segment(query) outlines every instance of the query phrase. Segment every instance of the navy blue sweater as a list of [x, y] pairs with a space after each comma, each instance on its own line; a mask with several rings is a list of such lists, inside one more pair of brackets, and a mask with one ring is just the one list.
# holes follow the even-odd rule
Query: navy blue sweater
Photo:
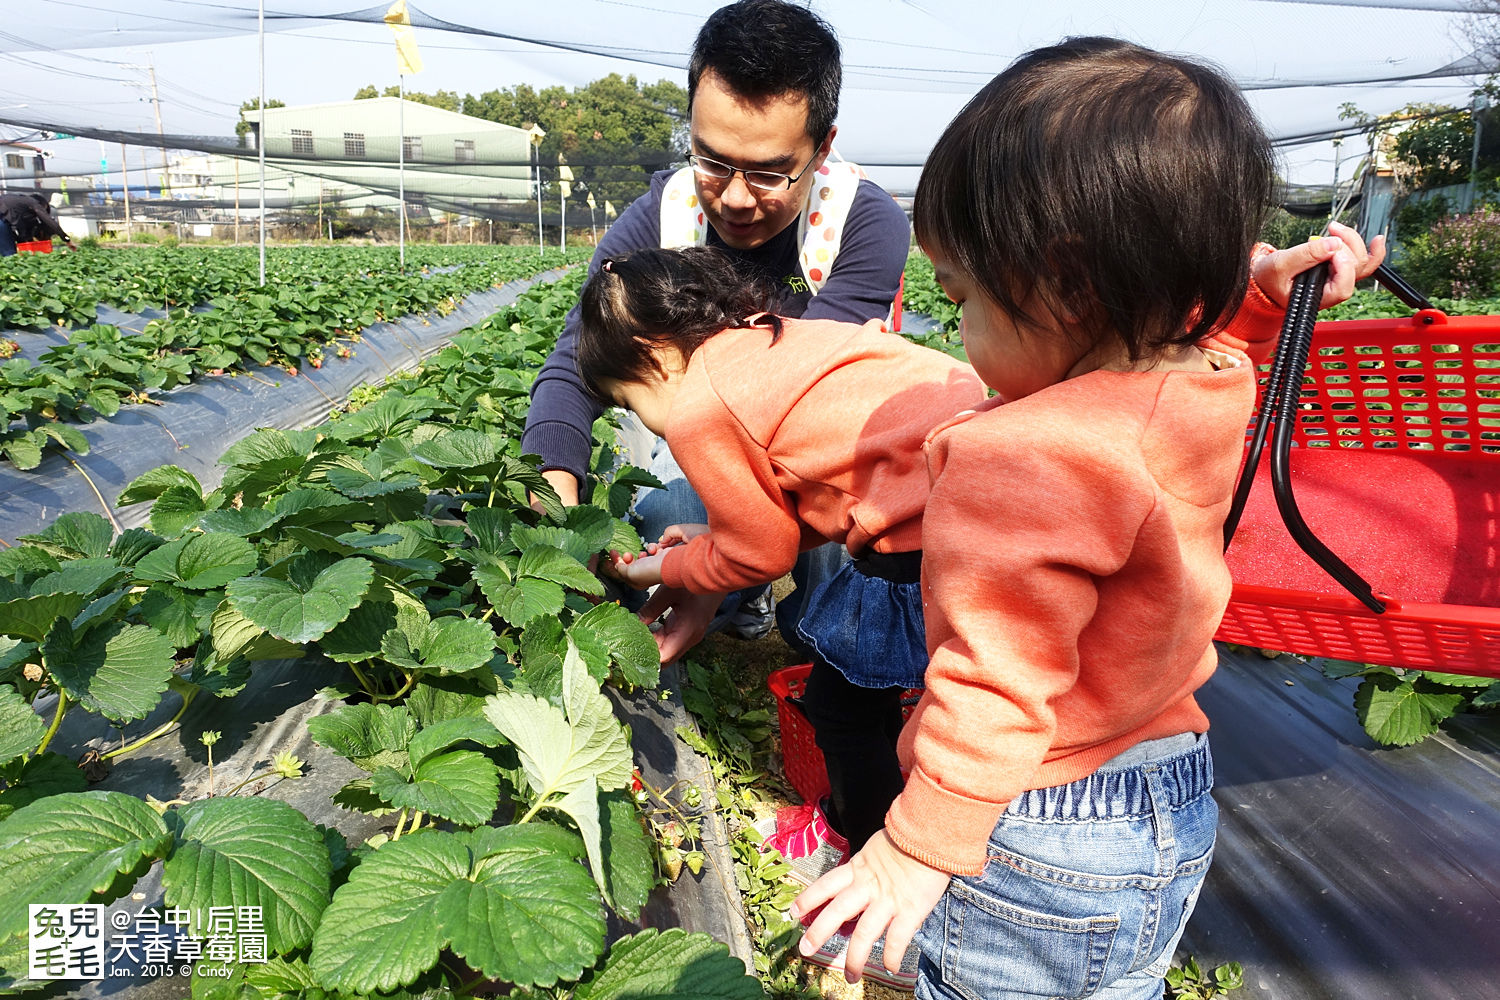
[[[788, 293], [778, 311], [785, 316], [862, 322], [887, 316], [896, 293], [909, 249], [909, 224], [903, 212], [883, 189], [869, 180], [862, 180], [846, 221], [838, 255], [825, 285], [816, 297], [807, 291]], [[522, 445], [524, 451], [542, 456], [541, 468], [567, 470], [582, 481], [590, 454], [592, 424], [603, 410], [585, 391], [578, 374], [575, 353], [579, 308], [575, 306], [566, 319], [564, 329], [535, 382]], [[589, 266], [590, 277], [604, 258], [660, 245], [660, 205], [663, 189], [674, 170], [655, 173], [648, 192], [632, 203], [599, 242]], [[780, 285], [801, 276], [798, 260], [796, 217], [786, 229], [753, 251], [727, 247], [710, 226], [707, 242], [724, 250], [750, 275], [768, 278]]]

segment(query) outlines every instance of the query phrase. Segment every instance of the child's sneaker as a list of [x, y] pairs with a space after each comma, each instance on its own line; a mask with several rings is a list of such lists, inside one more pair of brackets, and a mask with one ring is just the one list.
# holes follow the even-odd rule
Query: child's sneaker
[[[874, 945], [862, 971], [863, 978], [897, 990], [909, 992], [914, 991], [918, 975], [919, 950], [914, 943], [908, 947], [898, 972], [892, 973], [884, 967], [884, 935]], [[826, 940], [820, 949], [812, 955], [802, 958], [805, 962], [838, 972], [847, 977], [845, 962], [845, 953], [855, 925], [850, 921], [842, 926]]]
[[830, 827], [821, 803], [782, 808], [771, 821], [762, 821], [756, 828], [762, 833], [765, 848], [779, 850], [792, 869], [791, 879], [805, 886], [810, 885], [825, 873], [848, 860], [850, 854], [848, 840]]

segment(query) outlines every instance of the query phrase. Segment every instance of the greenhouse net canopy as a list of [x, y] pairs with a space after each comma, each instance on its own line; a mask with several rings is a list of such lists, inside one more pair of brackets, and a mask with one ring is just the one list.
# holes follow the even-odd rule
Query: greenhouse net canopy
[[[263, 11], [254, 0], [31, 0], [8, 11], [0, 49], [12, 70], [0, 83], [0, 143], [7, 184], [67, 190], [69, 204], [109, 205], [126, 194], [216, 209], [251, 207], [264, 131], [268, 206], [350, 206], [405, 191], [408, 202], [483, 218], [535, 219], [537, 191], [555, 212], [577, 176], [582, 193], [601, 192], [613, 212], [643, 190], [651, 171], [681, 160], [686, 108], [658, 99], [652, 108], [678, 123], [669, 144], [612, 136], [577, 144], [560, 164], [556, 144], [532, 145], [528, 121], [497, 121], [482, 111], [485, 93], [517, 88], [577, 87], [612, 73], [682, 85], [695, 32], [718, 3], [681, 0], [564, 0], [530, 5], [471, 0], [425, 0], [407, 7], [423, 70], [400, 77], [385, 4], [356, 9], [334, 0], [269, 0]], [[1480, 41], [1500, 14], [1479, 14], [1471, 0], [1343, 3], [1236, 0], [1212, 4], [1171, 2], [1008, 4], [977, 0], [817, 0], [811, 6], [836, 28], [844, 48], [844, 86], [836, 149], [893, 192], [910, 192], [931, 144], [961, 104], [1021, 52], [1077, 33], [1111, 35], [1215, 61], [1240, 82], [1284, 153], [1284, 173], [1292, 183], [1326, 183], [1339, 170], [1333, 137], [1351, 136], [1345, 157], [1364, 151], [1356, 123], [1339, 117], [1346, 103], [1375, 115], [1418, 102], [1467, 106], [1474, 89], [1496, 66]], [[354, 111], [350, 99], [359, 92], [451, 94], [450, 108], [415, 110], [412, 101], [378, 100]], [[257, 110], [264, 64], [265, 123]]]

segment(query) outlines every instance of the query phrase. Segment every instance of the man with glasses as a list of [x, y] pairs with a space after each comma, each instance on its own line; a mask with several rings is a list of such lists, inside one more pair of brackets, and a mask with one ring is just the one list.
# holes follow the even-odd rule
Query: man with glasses
[[[784, 0], [740, 0], [711, 14], [697, 37], [689, 66], [690, 166], [654, 175], [649, 191], [633, 202], [599, 242], [589, 273], [605, 258], [646, 247], [706, 244], [721, 248], [750, 276], [772, 279], [784, 287], [783, 315], [860, 322], [889, 316], [910, 245], [908, 221], [889, 196], [851, 164], [830, 160], [841, 81], [840, 47], [830, 27], [804, 7]], [[600, 410], [584, 391], [574, 362], [576, 307], [534, 385], [522, 449], [541, 456], [544, 474], [566, 503], [576, 503], [590, 453], [590, 429]], [[728, 622], [736, 606], [769, 596], [744, 593], [720, 606], [720, 597], [658, 591], [642, 610], [643, 617], [673, 610], [657, 637], [665, 662], [700, 640], [711, 619], [749, 635], [769, 628], [770, 620]], [[652, 541], [670, 523], [702, 523], [707, 517], [663, 443], [657, 442], [650, 468], [669, 488], [644, 491], [636, 504], [644, 538]], [[843, 556], [839, 551], [806, 553], [794, 573], [800, 600], [777, 611], [782, 631], [796, 645], [794, 628], [803, 599]]]

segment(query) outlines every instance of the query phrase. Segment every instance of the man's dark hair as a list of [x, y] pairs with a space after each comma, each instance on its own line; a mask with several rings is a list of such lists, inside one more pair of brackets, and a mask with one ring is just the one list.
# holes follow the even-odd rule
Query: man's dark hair
[[[655, 355], [656, 347], [675, 346], [685, 361], [709, 338], [728, 328], [745, 326], [749, 317], [775, 309], [778, 292], [769, 282], [745, 277], [727, 255], [710, 246], [676, 249], [649, 248], [604, 259], [581, 293], [576, 358], [580, 376], [589, 394], [606, 403], [611, 402], [599, 388], [600, 381], [639, 382], [661, 370]], [[771, 327], [773, 343], [781, 331], [781, 319], [771, 314], [756, 323]]]
[[841, 85], [841, 47], [831, 27], [806, 7], [783, 0], [739, 0], [710, 14], [697, 36], [687, 72], [690, 110], [702, 74], [709, 70], [736, 94], [749, 99], [764, 99], [789, 94], [804, 94], [808, 101], [806, 132], [818, 144], [832, 128], [837, 116]]
[[48, 196], [41, 192], [34, 191], [28, 193], [31, 198], [35, 200], [41, 205], [50, 210], [51, 206]]
[[1192, 345], [1233, 314], [1246, 294], [1251, 251], [1270, 203], [1274, 173], [1270, 146], [1262, 128], [1236, 86], [1217, 69], [1112, 38], [1075, 38], [1025, 54], [976, 95], [945, 130], [925, 164], [914, 201], [914, 229], [920, 245], [944, 257], [1006, 312], [1025, 320], [1028, 299], [1056, 315], [1080, 318], [1101, 335], [1118, 334], [1134, 359], [1156, 355], [1170, 345]]

